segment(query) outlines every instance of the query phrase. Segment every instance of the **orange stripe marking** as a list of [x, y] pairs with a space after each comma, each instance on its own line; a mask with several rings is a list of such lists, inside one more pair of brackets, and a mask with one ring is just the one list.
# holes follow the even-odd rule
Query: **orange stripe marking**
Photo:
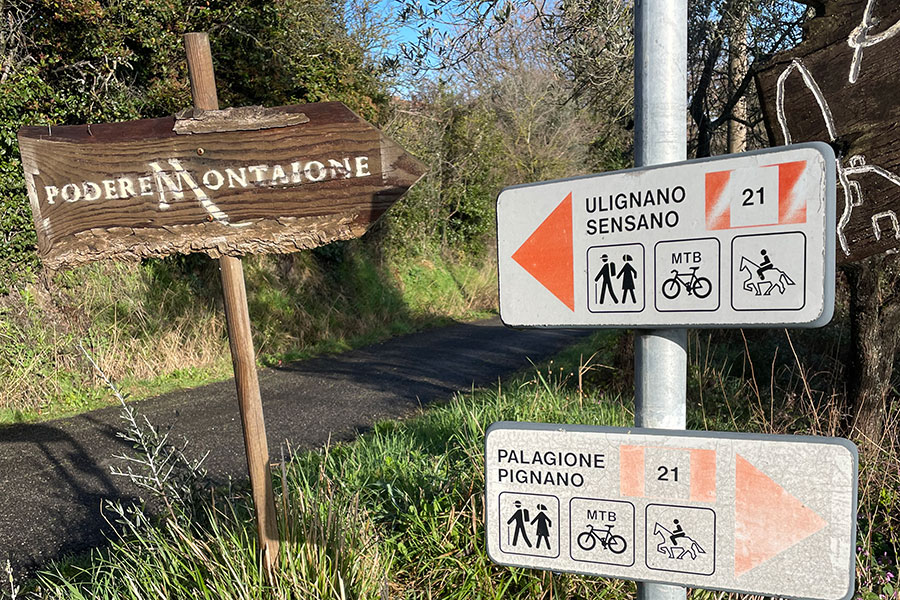
[[620, 489], [621, 495], [631, 497], [643, 497], [645, 493], [644, 487], [645, 473], [645, 448], [642, 446], [621, 446], [619, 450], [620, 474]]
[[720, 172], [712, 172], [706, 174], [706, 214], [707, 230], [729, 229], [730, 225], [730, 204], [727, 200], [723, 201], [722, 196], [724, 190], [731, 176], [732, 171], [722, 171]]
[[691, 449], [690, 454], [690, 500], [696, 502], [716, 502], [716, 450]]
[[796, 184], [806, 168], [806, 160], [779, 164], [779, 223], [806, 223], [806, 199], [800, 195], [795, 195], [793, 191]]

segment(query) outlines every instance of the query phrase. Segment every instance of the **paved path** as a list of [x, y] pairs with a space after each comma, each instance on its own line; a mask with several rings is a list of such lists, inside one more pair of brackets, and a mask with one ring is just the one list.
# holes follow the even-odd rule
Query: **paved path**
[[[582, 332], [555, 330], [516, 331], [504, 327], [495, 319], [412, 334], [344, 354], [313, 359], [259, 372], [271, 455], [278, 458], [286, 440], [294, 448], [316, 448], [332, 440], [348, 440], [378, 421], [406, 415], [431, 402], [446, 399], [455, 391], [487, 384], [529, 365], [526, 359], [543, 360], [586, 334]], [[9, 558], [21, 574], [51, 559], [101, 544], [106, 526], [99, 513], [104, 498], [128, 498], [133, 493], [120, 478], [109, 475], [114, 455], [129, 451], [129, 446], [115, 435], [121, 424], [119, 408], [111, 407], [68, 419], [0, 428], [0, 564]], [[230, 380], [134, 403], [135, 408], [155, 425], [171, 427], [174, 439], [189, 438], [188, 455], [210, 452], [205, 465], [213, 478], [247, 479], [234, 382]]]

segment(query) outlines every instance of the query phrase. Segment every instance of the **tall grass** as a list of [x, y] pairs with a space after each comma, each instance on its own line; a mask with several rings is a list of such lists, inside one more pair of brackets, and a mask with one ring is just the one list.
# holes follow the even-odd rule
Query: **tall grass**
[[[229, 376], [231, 371], [217, 263], [201, 255], [134, 264], [102, 263], [65, 272], [0, 297], [0, 423], [54, 417], [79, 412], [115, 401], [77, 350], [79, 344], [86, 345], [101, 366], [134, 399]], [[352, 241], [293, 255], [252, 257], [244, 260], [255, 347], [263, 365], [322, 352], [337, 351], [453, 319], [479, 316], [496, 303], [495, 270], [490, 261], [474, 265], [435, 256], [383, 258], [374, 246]]]
[[[125, 526], [111, 545], [80, 564], [54, 567], [27, 584], [23, 598], [207, 598], [494, 598], [498, 599], [607, 598], [618, 600], [634, 596], [634, 585], [628, 582], [495, 566], [484, 551], [484, 432], [491, 422], [506, 420], [626, 426], [633, 422], [630, 398], [614, 392], [628, 376], [611, 368], [617, 344], [612, 334], [598, 334], [586, 343], [497, 387], [457, 395], [447, 404], [402, 422], [383, 422], [357, 441], [312, 452], [289, 453], [274, 472], [283, 543], [279, 573], [271, 586], [261, 574], [246, 489], [184, 486], [203, 493], [180, 494], [175, 514], [162, 510], [154, 520], [135, 507], [117, 508], [110, 514]], [[828, 387], [837, 380], [805, 357], [810, 339], [821, 352], [825, 341], [782, 331], [766, 334], [693, 335], [690, 341], [689, 421], [694, 427], [780, 433], [828, 434], [840, 409], [835, 390]], [[890, 433], [876, 445], [861, 441], [860, 498], [856, 599], [887, 600], [896, 597], [900, 471], [897, 438], [898, 415], [893, 414]], [[688, 597], [719, 600], [727, 594], [692, 589]]]

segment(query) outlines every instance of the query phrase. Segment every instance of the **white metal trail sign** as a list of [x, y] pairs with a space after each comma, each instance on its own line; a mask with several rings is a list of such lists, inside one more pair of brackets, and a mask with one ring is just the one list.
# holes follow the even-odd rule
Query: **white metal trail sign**
[[486, 435], [486, 522], [488, 555], [499, 564], [768, 595], [827, 600], [847, 599], [853, 594], [858, 455], [855, 446], [844, 439], [800, 436], [756, 436], [747, 434], [630, 429], [522, 423], [494, 423]]
[[830, 147], [820, 142], [752, 153], [506, 188], [497, 200], [500, 307], [502, 321], [511, 326], [669, 327], [783, 325], [822, 326], [832, 317], [834, 298], [835, 196], [835, 157]]

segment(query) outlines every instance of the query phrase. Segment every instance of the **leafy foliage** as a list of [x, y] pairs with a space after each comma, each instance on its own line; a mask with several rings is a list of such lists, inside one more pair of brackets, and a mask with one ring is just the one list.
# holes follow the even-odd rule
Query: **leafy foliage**
[[347, 32], [342, 3], [330, 0], [253, 1], [249, 0], [71, 0], [67, 2], [8, 0], [0, 4], [0, 58], [3, 62], [0, 90], [0, 259], [0, 292], [7, 290], [12, 282], [36, 269], [35, 239], [16, 142], [16, 131], [23, 125], [54, 125], [127, 120], [171, 114], [191, 104], [182, 37], [188, 31], [210, 32], [221, 105], [277, 105], [339, 99], [371, 120], [377, 120], [388, 98], [378, 71], [370, 62], [361, 43]]

